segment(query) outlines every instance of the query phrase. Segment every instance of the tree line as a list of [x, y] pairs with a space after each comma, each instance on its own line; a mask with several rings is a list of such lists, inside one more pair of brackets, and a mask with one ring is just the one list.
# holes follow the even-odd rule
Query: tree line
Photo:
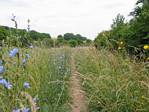
[[21, 29], [13, 28], [6, 26], [0, 26], [0, 45], [5, 44], [11, 46], [18, 46], [23, 47], [30, 46], [32, 44], [37, 45], [35, 46], [41, 45], [47, 47], [52, 47], [71, 46], [71, 47], [82, 46], [89, 45], [92, 41], [83, 36], [79, 34], [67, 33], [63, 35], [58, 35], [57, 38], [53, 39], [50, 34], [46, 33], [41, 33], [33, 30], [29, 31], [25, 29]]
[[136, 6], [132, 12], [130, 12], [129, 16], [132, 16], [132, 18], [130, 21], [126, 21], [126, 20], [123, 15], [119, 14], [117, 16], [113, 21], [112, 26], [111, 24], [111, 29], [107, 31], [104, 31], [100, 32], [94, 41], [97, 48], [105, 47], [106, 48], [122, 50], [122, 49], [126, 49], [128, 53], [133, 54], [142, 54], [142, 52], [148, 55], [149, 45], [149, 0], [138, 0], [136, 4]]

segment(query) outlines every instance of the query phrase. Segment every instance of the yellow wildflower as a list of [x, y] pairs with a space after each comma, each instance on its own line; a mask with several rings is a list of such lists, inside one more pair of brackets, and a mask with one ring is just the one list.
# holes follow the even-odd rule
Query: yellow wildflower
[[149, 57], [147, 57], [146, 60], [149, 61]]
[[147, 50], [149, 50], [149, 45], [144, 45], [144, 49]]
[[143, 99], [146, 97], [142, 96], [140, 97]]
[[118, 47], [118, 50], [123, 49], [120, 47]]
[[120, 44], [123, 45], [124, 44], [121, 40]]

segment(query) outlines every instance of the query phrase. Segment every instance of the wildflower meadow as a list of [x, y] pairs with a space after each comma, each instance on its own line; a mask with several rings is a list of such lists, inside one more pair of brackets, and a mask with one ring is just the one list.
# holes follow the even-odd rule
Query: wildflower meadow
[[[97, 34], [97, 37], [93, 40], [79, 34], [69, 33], [61, 34], [56, 37], [52, 36], [48, 33], [43, 33], [33, 30], [32, 27], [43, 25], [40, 19], [48, 19], [46, 15], [40, 18], [40, 14], [36, 14], [37, 18], [33, 19], [34, 23], [28, 18], [23, 29], [20, 28], [20, 19], [27, 17], [17, 16], [13, 14], [9, 22], [13, 23], [13, 27], [5, 26], [0, 26], [0, 112], [149, 112], [149, 0], [137, 0], [135, 7], [129, 15], [131, 16], [130, 20], [125, 20], [125, 16], [118, 14], [108, 30], [103, 30]], [[57, 16], [52, 15], [50, 18], [56, 17], [64, 27], [69, 27], [70, 32], [74, 28], [59, 19]], [[87, 34], [90, 29], [88, 29], [90, 26], [93, 32], [93, 27], [89, 25], [89, 22], [84, 21], [80, 21], [80, 19], [76, 19], [78, 23], [83, 22], [82, 26], [87, 24]], [[51, 28], [56, 28], [56, 24], [48, 25], [49, 20], [46, 24], [49, 29], [55, 31]], [[17, 3], [16, 7], [23, 6], [26, 1]], [[80, 15], [86, 16], [90, 18], [87, 13], [81, 13]], [[79, 17], [77, 15], [71, 15], [71, 18]], [[9, 0], [9, 2], [19, 2], [16, 0]], [[21, 15], [23, 12], [23, 7], [21, 7]], [[79, 2], [73, 2], [76, 6]], [[45, 5], [50, 2], [44, 2]], [[8, 4], [5, 2], [0, 2], [1, 3]], [[38, 3], [32, 5], [40, 5]], [[27, 8], [33, 7], [29, 5]], [[110, 5], [106, 7], [114, 7]], [[65, 20], [66, 18], [63, 17], [62, 20]], [[52, 23], [56, 20], [52, 19]], [[78, 25], [73, 23], [75, 27]], [[61, 4], [58, 7], [65, 5]], [[40, 22], [40, 25], [36, 24]], [[109, 23], [105, 21], [104, 23]], [[44, 28], [42, 27], [38, 29]]]

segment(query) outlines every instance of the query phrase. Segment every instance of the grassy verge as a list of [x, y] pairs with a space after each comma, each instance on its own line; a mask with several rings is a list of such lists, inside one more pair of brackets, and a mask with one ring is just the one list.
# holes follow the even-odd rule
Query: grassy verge
[[120, 55], [121, 54], [115, 53], [111, 53], [108, 51], [103, 49], [99, 51], [96, 50], [92, 48], [80, 48], [76, 49], [76, 56], [77, 66], [79, 71], [82, 78], [82, 84], [87, 94], [89, 105], [90, 112], [148, 112], [149, 110], [149, 73], [148, 68], [149, 64], [141, 62], [142, 63], [137, 63], [126, 56], [125, 58]]

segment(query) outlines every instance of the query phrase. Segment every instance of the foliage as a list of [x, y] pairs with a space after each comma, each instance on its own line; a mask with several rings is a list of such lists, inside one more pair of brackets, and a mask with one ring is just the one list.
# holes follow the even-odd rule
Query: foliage
[[[0, 87], [1, 91], [0, 98], [0, 111], [3, 112], [19, 112], [17, 111], [12, 111], [15, 110], [24, 109], [28, 109], [33, 112], [67, 112], [69, 109], [68, 103], [69, 99], [68, 94], [68, 80], [71, 73], [70, 64], [70, 50], [65, 48], [66, 49], [55, 49], [51, 50], [45, 48], [43, 49], [39, 48], [29, 49], [19, 48], [15, 48], [12, 50], [4, 47], [0, 53], [2, 53], [2, 63], [0, 58], [0, 62], [0, 75]], [[2, 68], [2, 64], [4, 69], [2, 73]], [[9, 50], [11, 50], [9, 54], [8, 56], [8, 53]], [[25, 112], [30, 112], [28, 111], [22, 111]], [[9, 82], [7, 87], [7, 82]], [[34, 110], [37, 109], [37, 111]], [[30, 54], [25, 54], [28, 53]]]
[[45, 39], [51, 39], [51, 36], [49, 34], [45, 33], [40, 33], [36, 31], [32, 30], [31, 31], [27, 31], [24, 29], [20, 29], [12, 28], [4, 26], [0, 26], [0, 40], [4, 40], [5, 42], [6, 43], [11, 46], [17, 46], [19, 45], [21, 47], [28, 46], [34, 41], [43, 41]]
[[76, 40], [69, 40], [69, 45], [72, 47], [76, 47], [78, 44]]
[[[138, 0], [137, 4], [136, 2], [136, 7], [133, 12], [130, 13], [131, 17], [132, 16], [134, 17], [128, 22], [127, 23], [125, 19], [122, 15], [118, 14], [116, 18], [114, 20], [111, 26], [111, 29], [107, 32], [110, 32], [110, 36], [108, 36], [108, 39], [110, 42], [111, 45], [112, 43], [112, 47], [110, 44], [111, 47], [115, 49], [119, 49], [120, 48], [119, 43], [122, 42], [126, 45], [123, 45], [128, 52], [128, 53], [132, 54], [132, 53], [136, 55], [139, 53], [139, 54], [143, 52], [147, 52], [149, 51], [143, 51], [143, 46], [147, 44], [148, 46], [149, 42], [149, 20], [149, 1], [147, 0]], [[103, 43], [106, 45], [106, 41], [105, 43], [104, 42], [107, 38], [106, 39], [104, 38], [103, 40], [102, 31], [97, 37], [95, 40], [96, 46], [98, 45], [98, 47], [102, 46], [103, 44]], [[107, 45], [108, 48], [110, 46], [108, 45]], [[102, 41], [102, 45], [101, 44]], [[146, 54], [148, 53], [144, 53]]]
[[76, 35], [72, 33], [68, 33], [64, 34], [62, 37], [62, 35], [58, 35], [57, 40], [57, 45], [59, 46], [63, 46], [68, 45], [72, 47], [79, 46], [88, 45], [86, 44], [91, 44], [91, 40], [87, 39], [87, 38], [80, 35], [81, 34], [76, 34]]
[[110, 37], [111, 33], [110, 31], [104, 31], [100, 33], [99, 33], [97, 37], [94, 41], [94, 43], [96, 47], [96, 48], [100, 49], [101, 48], [105, 48], [109, 46], [110, 45], [109, 42]]

